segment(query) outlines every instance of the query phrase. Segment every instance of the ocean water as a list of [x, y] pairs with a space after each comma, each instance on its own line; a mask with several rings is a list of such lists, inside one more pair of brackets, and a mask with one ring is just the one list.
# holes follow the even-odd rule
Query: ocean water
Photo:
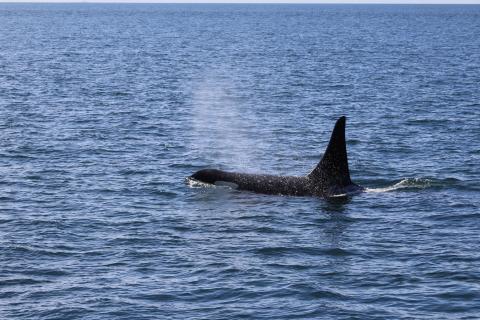
[[[0, 319], [479, 319], [480, 311], [480, 6], [290, 5], [0, 4]], [[307, 174], [320, 160], [336, 118], [347, 115], [347, 140], [352, 180], [368, 188], [368, 192], [336, 200], [262, 195], [222, 188], [190, 186], [184, 179], [197, 170], [210, 167], [243, 172], [297, 175]]]

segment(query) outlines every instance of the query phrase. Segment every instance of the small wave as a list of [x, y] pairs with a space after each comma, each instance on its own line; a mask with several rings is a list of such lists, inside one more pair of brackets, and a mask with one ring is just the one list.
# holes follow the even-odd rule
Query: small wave
[[134, 297], [134, 299], [146, 300], [158, 302], [171, 301], [175, 301], [173, 300], [178, 299], [178, 297], [174, 295], [166, 293], [153, 293], [151, 294], [144, 294]]
[[158, 196], [164, 196], [170, 198], [174, 198], [178, 195], [174, 192], [163, 190], [150, 190], [151, 193]]
[[444, 124], [449, 122], [452, 120], [447, 119], [423, 118], [415, 118], [417, 119], [412, 119], [407, 121], [407, 124], [417, 125], [430, 124]]
[[453, 178], [438, 179], [430, 178], [406, 178], [391, 186], [380, 188], [366, 188], [365, 191], [368, 192], [388, 192], [398, 190], [415, 190], [431, 188], [459, 187], [460, 180]]
[[213, 184], [205, 183], [195, 179], [189, 177], [185, 179], [189, 187], [194, 188], [210, 188], [229, 189], [236, 189], [236, 185], [233, 183], [219, 183]]
[[388, 192], [401, 189], [410, 188], [421, 189], [428, 188], [431, 184], [431, 180], [427, 179], [415, 178], [406, 178], [395, 184], [394, 185], [381, 188], [368, 188], [367, 187], [366, 192], [380, 193], [381, 192]]
[[0, 281], [0, 286], [11, 286], [22, 285], [20, 286], [28, 285], [32, 285], [44, 283], [49, 282], [51, 281], [45, 280], [41, 280], [29, 278], [16, 278], [14, 279], [8, 279]]
[[454, 184], [459, 180], [453, 179], [445, 179], [441, 180], [424, 178], [406, 178], [393, 185], [380, 188], [366, 188], [366, 192], [376, 193], [387, 192], [403, 189], [411, 190], [422, 189], [433, 187], [442, 187]]
[[332, 290], [316, 290], [305, 295], [312, 297], [310, 298], [318, 299], [322, 298], [323, 299], [338, 299], [345, 300], [350, 298], [338, 292], [336, 292]]
[[306, 247], [265, 247], [259, 248], [253, 250], [254, 253], [266, 256], [276, 256], [292, 254], [300, 254], [318, 256], [316, 255], [338, 256], [346, 256], [355, 255], [354, 251], [351, 251], [339, 248], [328, 248]]
[[195, 179], [189, 177], [187, 178], [186, 179], [186, 183], [187, 183], [189, 187], [196, 188], [211, 188], [216, 186], [214, 185], [205, 183]]

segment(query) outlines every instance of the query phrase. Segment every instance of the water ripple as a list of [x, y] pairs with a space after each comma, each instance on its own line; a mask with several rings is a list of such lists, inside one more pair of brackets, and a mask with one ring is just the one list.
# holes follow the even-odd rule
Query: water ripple
[[[4, 3], [0, 5], [0, 241], [0, 318], [11, 319], [426, 319], [476, 319], [480, 313], [478, 288], [480, 263], [479, 236], [480, 147], [479, 112], [480, 11], [478, 6], [297, 5], [89, 4], [26, 4]], [[307, 175], [318, 162], [329, 140], [333, 122], [341, 115], [347, 115], [347, 144], [352, 180], [368, 189], [357, 196], [328, 199], [270, 196], [196, 184], [184, 179], [201, 168], [212, 167], [226, 170], [287, 175]]]

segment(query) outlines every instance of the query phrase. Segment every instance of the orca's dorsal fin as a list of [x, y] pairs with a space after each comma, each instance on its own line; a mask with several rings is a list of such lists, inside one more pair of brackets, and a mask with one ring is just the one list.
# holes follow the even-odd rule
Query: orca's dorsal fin
[[316, 167], [308, 176], [308, 177], [314, 184], [316, 188], [320, 188], [317, 192], [328, 193], [353, 184], [350, 178], [347, 155], [345, 136], [345, 129], [346, 117], [342, 116], [337, 121], [334, 128], [328, 145], [322, 159]]

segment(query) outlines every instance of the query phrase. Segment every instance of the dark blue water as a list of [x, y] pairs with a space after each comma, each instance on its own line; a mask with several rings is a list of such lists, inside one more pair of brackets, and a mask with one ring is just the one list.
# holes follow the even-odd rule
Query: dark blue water
[[[480, 313], [480, 6], [270, 5], [68, 5], [0, 4], [0, 319], [476, 319]], [[184, 178], [201, 168], [214, 167], [227, 170], [296, 175], [307, 174], [320, 160], [336, 118], [347, 115], [347, 136], [352, 179], [370, 190], [350, 198], [330, 201], [314, 198], [267, 196], [221, 188], [189, 187]]]

